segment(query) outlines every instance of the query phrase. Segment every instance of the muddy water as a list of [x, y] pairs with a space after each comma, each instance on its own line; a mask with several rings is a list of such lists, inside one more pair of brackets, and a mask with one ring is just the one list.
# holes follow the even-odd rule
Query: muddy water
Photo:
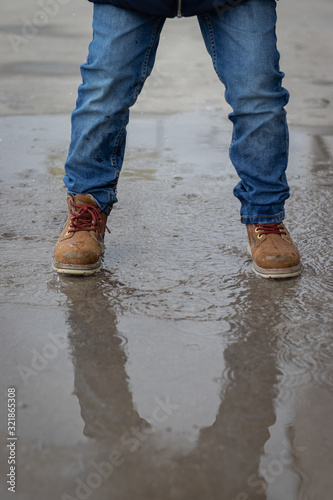
[[[0, 370], [1, 395], [11, 386], [18, 388], [18, 499], [124, 499], [331, 500], [333, 486], [331, 467], [333, 456], [332, 396], [333, 380], [332, 240], [333, 128], [292, 127], [289, 179], [292, 190], [286, 221], [301, 251], [304, 269], [300, 278], [281, 281], [264, 280], [254, 275], [247, 250], [245, 229], [238, 221], [239, 206], [231, 191], [238, 179], [228, 159], [229, 124], [211, 110], [201, 115], [193, 113], [165, 116], [133, 115], [128, 138], [128, 152], [119, 189], [120, 201], [111, 215], [103, 271], [91, 278], [60, 277], [50, 267], [52, 250], [65, 218], [65, 194], [61, 180], [69, 130], [67, 117], [1, 118], [1, 255], [3, 290], [1, 313], [2, 344]], [[6, 498], [6, 417], [2, 403], [0, 435], [2, 441], [1, 498]]]

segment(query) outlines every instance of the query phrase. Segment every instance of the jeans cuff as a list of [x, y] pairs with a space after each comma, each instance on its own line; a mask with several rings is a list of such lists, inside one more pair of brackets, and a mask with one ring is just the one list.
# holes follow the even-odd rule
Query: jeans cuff
[[241, 222], [246, 225], [259, 224], [265, 224], [281, 222], [285, 217], [285, 213], [284, 209], [280, 207], [279, 209], [275, 210], [274, 207], [267, 207], [261, 206], [263, 207], [251, 207], [251, 212], [247, 209], [246, 213], [241, 210]]

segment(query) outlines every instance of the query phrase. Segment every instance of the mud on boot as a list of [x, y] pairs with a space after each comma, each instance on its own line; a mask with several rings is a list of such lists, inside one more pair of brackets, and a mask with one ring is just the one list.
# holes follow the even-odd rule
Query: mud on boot
[[279, 223], [247, 225], [247, 229], [249, 242], [248, 249], [253, 259], [253, 268], [256, 273], [265, 278], [287, 278], [294, 277], [300, 274], [302, 269], [299, 252], [284, 224], [281, 222]]
[[104, 248], [104, 239], [105, 229], [109, 230], [106, 225], [107, 215], [100, 209], [92, 196], [88, 194], [83, 195], [79, 194], [75, 195], [67, 194], [68, 213], [68, 217], [59, 239], [55, 247], [52, 268], [59, 273], [77, 275], [90, 275], [100, 270], [102, 263], [101, 258]]

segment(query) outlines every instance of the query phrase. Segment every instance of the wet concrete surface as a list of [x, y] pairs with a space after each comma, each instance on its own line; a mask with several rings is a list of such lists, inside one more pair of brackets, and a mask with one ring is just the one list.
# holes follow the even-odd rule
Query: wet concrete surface
[[[64, 194], [61, 179], [68, 129], [67, 117], [26, 117], [23, 122], [17, 117], [1, 118], [2, 140], [8, 155], [2, 157], [1, 212], [4, 216], [1, 235], [3, 291], [2, 308], [1, 392], [4, 396], [8, 384], [18, 388], [19, 475], [17, 499], [65, 498], [205, 498], [330, 499], [333, 484], [330, 473], [332, 454], [332, 296], [333, 288], [330, 216], [333, 178], [332, 143], [333, 128], [314, 129], [292, 128], [290, 180], [293, 195], [288, 204], [288, 224], [303, 256], [304, 271], [300, 278], [276, 282], [253, 275], [243, 226], [237, 221], [238, 203], [232, 196], [232, 187], [237, 180], [227, 155], [230, 126], [216, 113], [161, 116], [134, 115], [129, 129], [128, 152], [119, 192], [120, 200], [110, 219], [111, 234], [107, 238], [103, 271], [91, 278], [58, 277], [50, 268], [50, 256], [65, 217]], [[5, 415], [2, 411], [2, 435], [5, 440]]]
[[[220, 108], [205, 101], [202, 107], [171, 113], [166, 99], [161, 113], [141, 113], [150, 100], [147, 96], [132, 114], [128, 137], [128, 150], [119, 188], [119, 201], [110, 218], [111, 235], [107, 235], [103, 271], [89, 278], [59, 276], [51, 270], [51, 256], [66, 215], [64, 188], [61, 181], [70, 131], [68, 114], [39, 114], [48, 107], [42, 96], [35, 113], [23, 116], [3, 108], [0, 124], [1, 276], [2, 280], [0, 378], [1, 499], [12, 498], [6, 487], [8, 468], [6, 388], [17, 388], [17, 500], [127, 499], [296, 500], [331, 500], [333, 488], [331, 469], [333, 457], [333, 369], [332, 244], [333, 126], [326, 113], [319, 125], [317, 116], [305, 123], [302, 117], [320, 108], [314, 100], [292, 125], [289, 176], [292, 195], [287, 204], [286, 221], [301, 252], [304, 269], [300, 278], [279, 281], [265, 280], [254, 275], [246, 248], [246, 230], [238, 221], [239, 206], [231, 191], [238, 179], [228, 157], [231, 128]], [[43, 83], [50, 75], [36, 64], [33, 70]], [[26, 66], [15, 66], [19, 75], [25, 75]], [[15, 103], [15, 92], [5, 95]], [[69, 65], [64, 81], [71, 79]], [[328, 99], [326, 92], [316, 98]]]

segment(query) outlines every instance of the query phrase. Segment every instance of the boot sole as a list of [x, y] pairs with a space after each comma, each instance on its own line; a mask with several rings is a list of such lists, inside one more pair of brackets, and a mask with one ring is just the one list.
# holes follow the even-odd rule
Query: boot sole
[[[300, 262], [297, 266], [288, 268], [276, 269], [266, 269], [259, 266], [253, 261], [253, 269], [256, 274], [264, 278], [282, 279], [295, 277], [301, 274], [302, 270], [302, 266]], [[252, 258], [252, 254], [250, 246], [248, 244], [248, 250]]]
[[99, 271], [102, 266], [100, 262], [94, 264], [88, 265], [75, 265], [59, 263], [53, 258], [52, 267], [57, 273], [62, 274], [75, 275], [88, 276], [93, 274]]

